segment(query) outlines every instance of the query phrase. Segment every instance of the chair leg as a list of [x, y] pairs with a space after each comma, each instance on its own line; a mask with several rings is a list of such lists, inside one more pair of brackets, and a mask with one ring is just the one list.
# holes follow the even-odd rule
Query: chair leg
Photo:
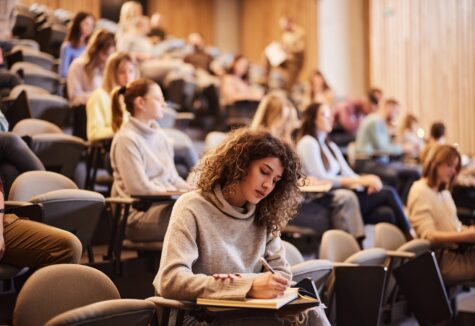
[[86, 249], [88, 257], [89, 263], [94, 263], [94, 255], [92, 245], [88, 244]]
[[160, 325], [161, 326], [168, 326], [170, 314], [170, 308], [166, 307], [163, 307], [161, 320]]

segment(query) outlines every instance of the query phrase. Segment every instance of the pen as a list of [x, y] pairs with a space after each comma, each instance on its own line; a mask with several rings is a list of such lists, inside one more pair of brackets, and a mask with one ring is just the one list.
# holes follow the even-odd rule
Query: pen
[[265, 269], [273, 274], [277, 273], [275, 271], [265, 259], [266, 258], [260, 257], [259, 258], [259, 259], [263, 265]]

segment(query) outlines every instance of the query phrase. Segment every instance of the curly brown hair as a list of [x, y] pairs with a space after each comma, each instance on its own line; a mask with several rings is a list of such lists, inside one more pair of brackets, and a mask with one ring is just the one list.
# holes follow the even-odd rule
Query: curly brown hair
[[223, 188], [238, 183], [246, 177], [251, 162], [268, 157], [275, 157], [279, 159], [284, 169], [281, 180], [277, 182], [273, 191], [256, 205], [256, 213], [255, 224], [260, 225], [265, 225], [269, 231], [278, 236], [280, 231], [296, 213], [299, 205], [301, 196], [298, 184], [303, 177], [300, 160], [288, 144], [272, 136], [269, 132], [260, 130], [252, 131], [245, 129], [238, 129], [230, 133], [226, 141], [205, 156], [199, 165], [194, 169], [198, 176], [197, 187], [205, 193], [211, 193], [218, 184]]

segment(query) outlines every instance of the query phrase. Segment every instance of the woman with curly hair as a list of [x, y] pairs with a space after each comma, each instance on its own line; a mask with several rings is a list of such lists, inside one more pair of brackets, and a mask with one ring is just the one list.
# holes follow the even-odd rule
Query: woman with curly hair
[[[183, 195], [175, 204], [167, 233], [162, 254], [160, 269], [154, 283], [157, 293], [166, 298], [181, 300], [195, 300], [199, 297], [220, 299], [271, 298], [281, 295], [289, 285], [291, 277], [290, 267], [284, 256], [284, 250], [278, 232], [295, 215], [300, 199], [298, 183], [302, 175], [298, 158], [289, 145], [264, 131], [237, 130], [230, 135], [228, 139], [205, 157], [196, 169], [198, 177], [197, 190]], [[264, 257], [277, 273], [264, 272], [259, 257]], [[272, 325], [284, 325], [284, 322], [271, 317]], [[246, 320], [252, 322], [257, 320], [246, 314]], [[316, 317], [322, 322], [326, 322], [324, 315]], [[196, 322], [192, 317], [188, 316], [191, 325]], [[222, 325], [221, 321], [215, 320], [216, 324]]]

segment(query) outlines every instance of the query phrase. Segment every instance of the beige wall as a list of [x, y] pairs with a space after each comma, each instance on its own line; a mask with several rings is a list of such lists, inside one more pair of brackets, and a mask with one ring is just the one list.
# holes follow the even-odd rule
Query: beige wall
[[384, 90], [385, 95], [394, 97], [400, 101], [404, 111], [412, 113], [419, 117], [422, 125], [426, 130], [433, 121], [440, 120], [447, 124], [449, 141], [459, 143], [463, 152], [475, 154], [475, 1], [464, 0], [413, 0], [409, 1], [391, 0], [371, 0], [371, 74], [370, 78], [373, 85], [380, 87]]
[[168, 34], [181, 38], [186, 38], [191, 32], [198, 32], [202, 34], [208, 43], [214, 41], [214, 0], [149, 0], [148, 5], [149, 15], [157, 11], [163, 15], [164, 19], [164, 27]]
[[222, 50], [226, 52], [238, 53], [240, 50], [240, 46], [239, 42], [240, 38], [240, 30], [239, 26], [240, 14], [240, 0], [214, 0], [214, 42], [213, 44]]
[[318, 49], [319, 53], [319, 66], [324, 75], [336, 94], [342, 96], [351, 94], [354, 95], [364, 96], [367, 88], [367, 41], [365, 25], [365, 18], [367, 17], [365, 11], [365, 4], [366, 0], [321, 0], [319, 3], [318, 29], [319, 39]]

